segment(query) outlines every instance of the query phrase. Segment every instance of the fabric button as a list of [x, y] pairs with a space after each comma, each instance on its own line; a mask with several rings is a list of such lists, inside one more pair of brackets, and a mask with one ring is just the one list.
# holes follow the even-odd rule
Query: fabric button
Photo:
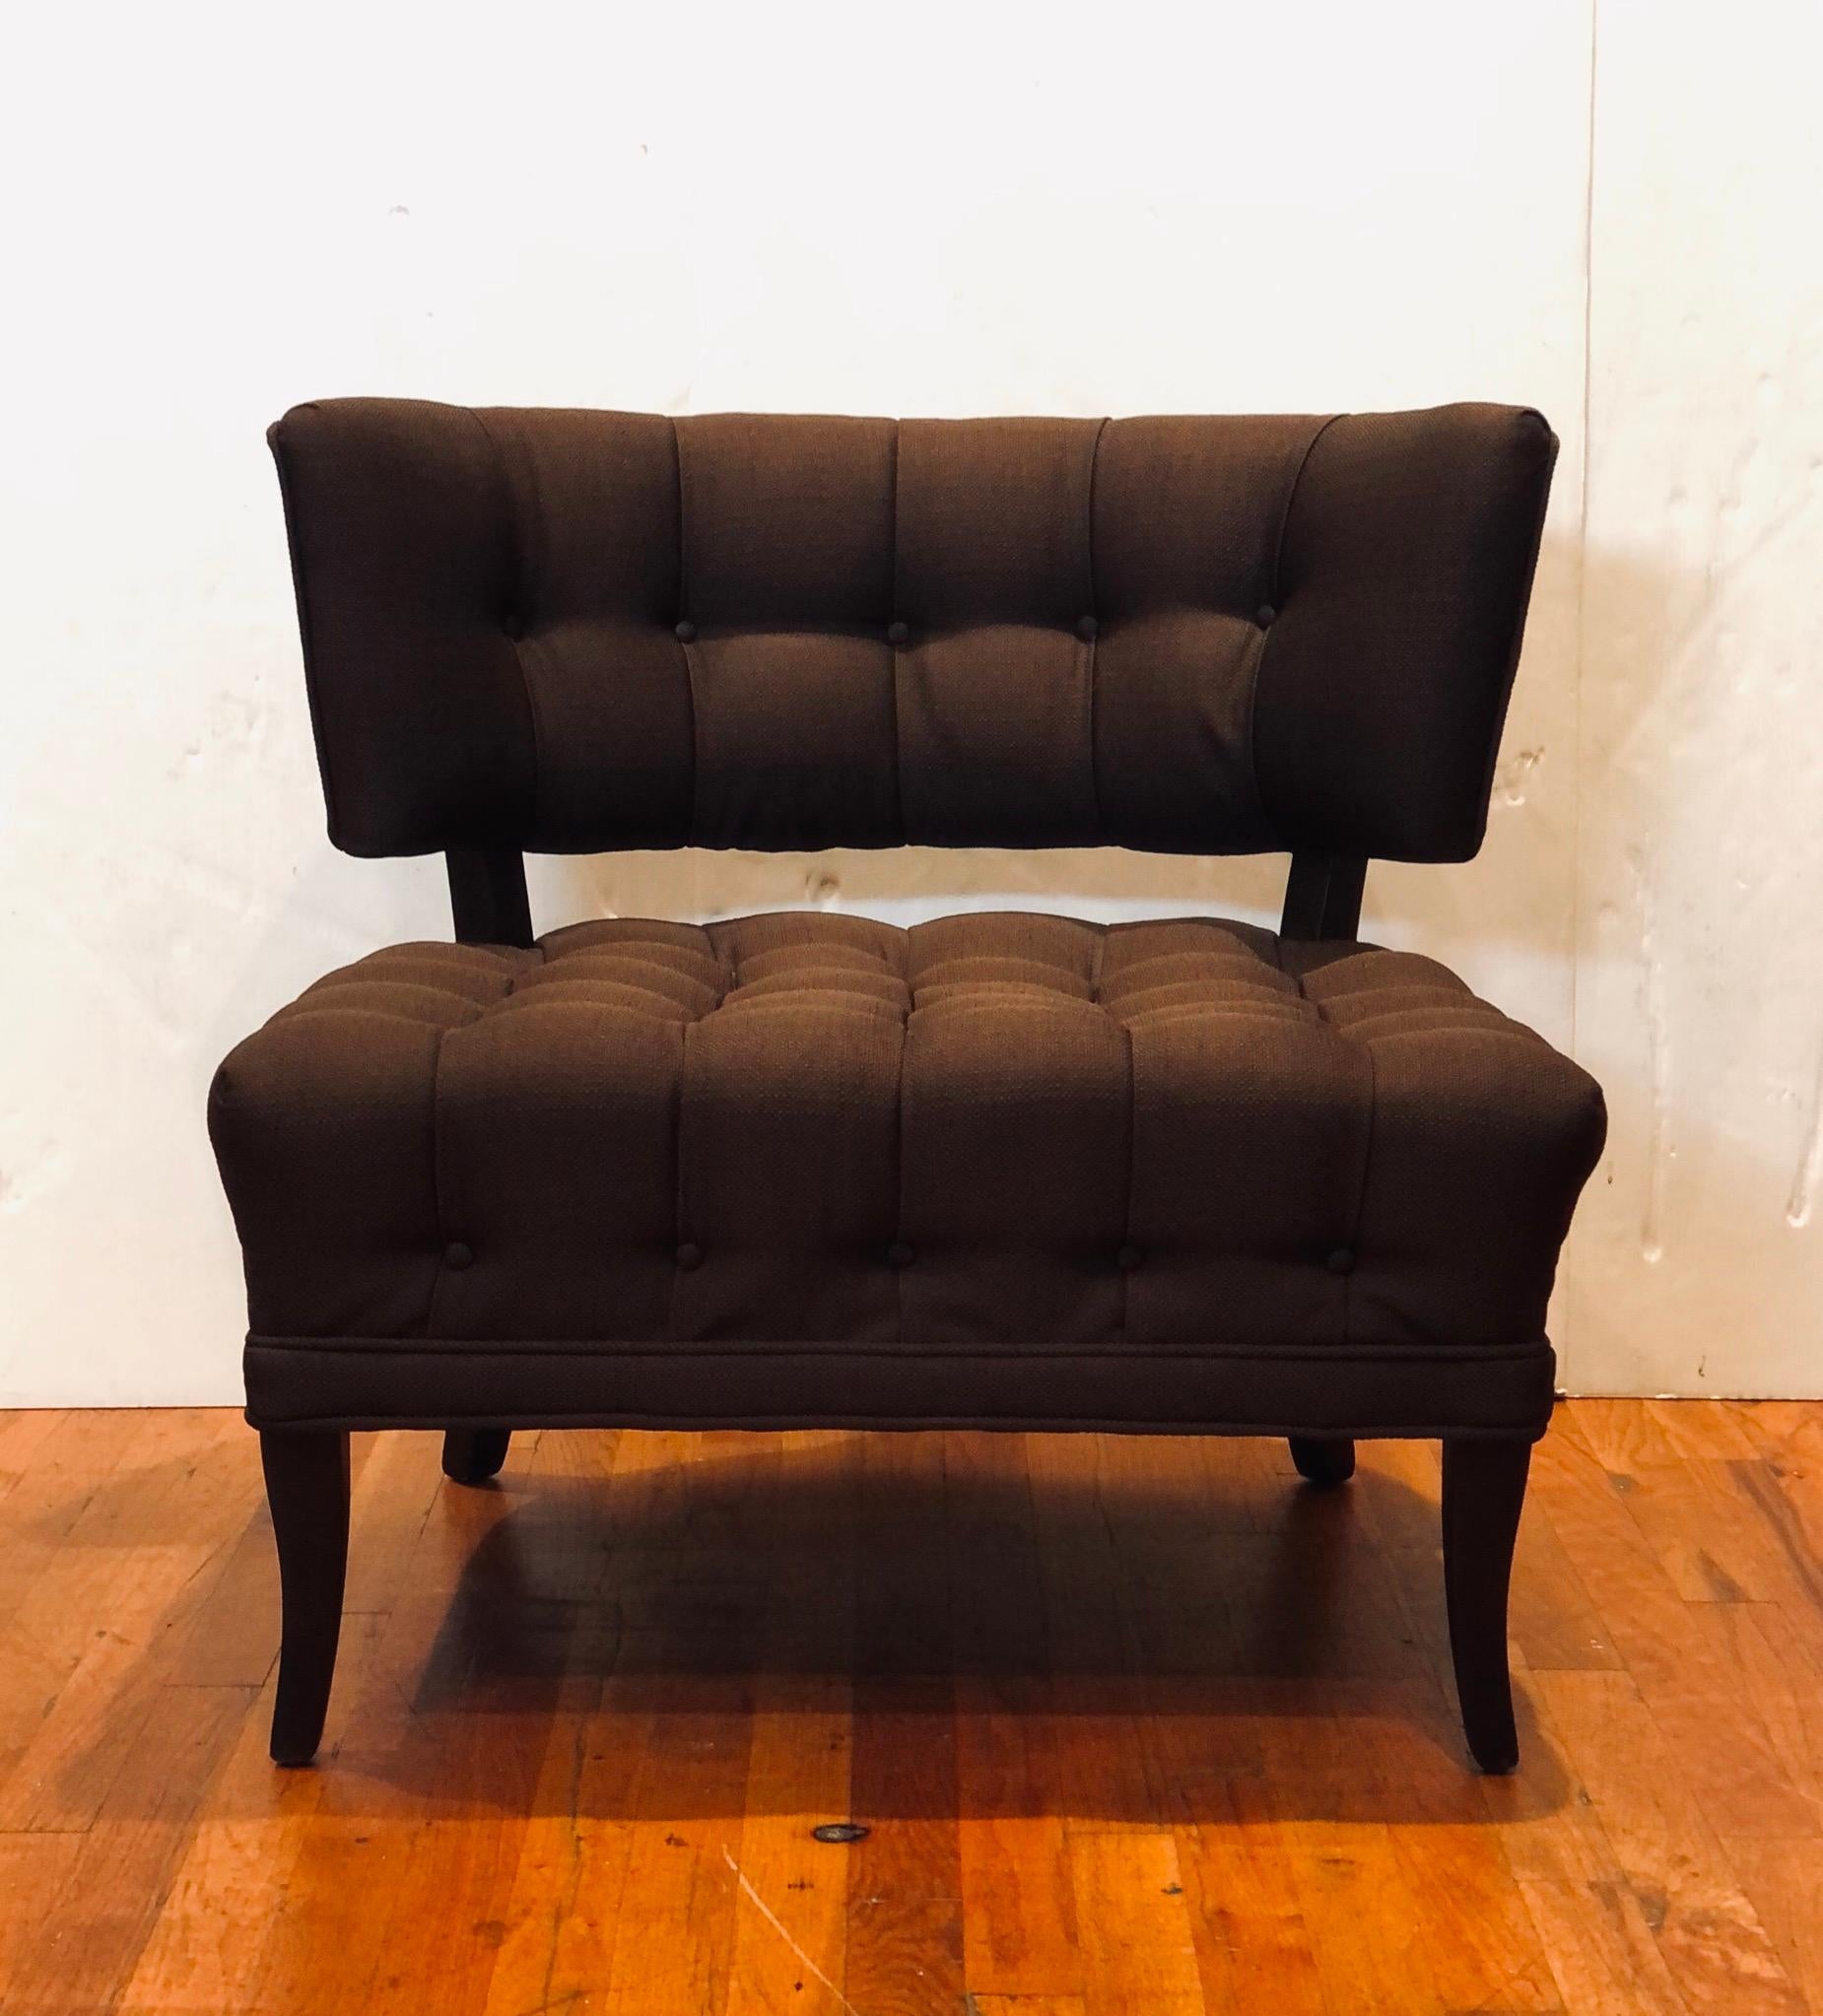
[[454, 1270], [464, 1270], [472, 1264], [474, 1257], [472, 1249], [466, 1243], [454, 1242], [447, 1245], [444, 1256], [444, 1263], [447, 1268]]
[[502, 629], [507, 638], [516, 641], [520, 639], [525, 632], [522, 618], [515, 613], [509, 613], [503, 618]]
[[1131, 1271], [1138, 1268], [1143, 1262], [1145, 1257], [1144, 1249], [1136, 1244], [1127, 1243], [1120, 1246], [1116, 1255], [1117, 1266], [1124, 1271]]
[[1262, 604], [1255, 613], [1255, 624], [1262, 630], [1269, 629], [1276, 619], [1277, 612], [1271, 604]]
[[1328, 1255], [1325, 1263], [1329, 1272], [1339, 1275], [1344, 1275], [1353, 1271], [1356, 1263], [1356, 1255], [1351, 1248], [1343, 1246], [1333, 1249]]
[[703, 1254], [701, 1247], [693, 1243], [684, 1243], [677, 1245], [675, 1257], [677, 1266], [684, 1271], [694, 1271], [702, 1264]]
[[679, 642], [688, 643], [696, 639], [698, 632], [694, 623], [684, 620], [677, 623], [674, 628], [674, 633]]
[[914, 1256], [912, 1246], [903, 1243], [895, 1243], [887, 1247], [886, 1256], [888, 1262], [892, 1267], [902, 1269], [908, 1267], [912, 1263]]
[[910, 626], [902, 621], [894, 621], [886, 629], [886, 638], [895, 645], [903, 645], [910, 639]]
[[1085, 641], [1091, 641], [1097, 637], [1098, 625], [1095, 617], [1086, 615], [1078, 620], [1075, 627], [1078, 636]]

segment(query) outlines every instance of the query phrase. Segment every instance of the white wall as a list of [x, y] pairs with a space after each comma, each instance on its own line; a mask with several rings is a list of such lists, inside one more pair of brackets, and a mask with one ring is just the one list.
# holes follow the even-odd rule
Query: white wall
[[1608, 1088], [1614, 1142], [1585, 1207], [1566, 1299], [1574, 1377], [1600, 1389], [1823, 1394], [1823, 133], [1815, 99], [1823, 67], [1823, 9], [1791, 0], [1750, 0], [1729, 10], [1600, 0], [1596, 101], [1578, 878], [1577, 1051]]
[[[939, 412], [1341, 409], [1482, 397], [1538, 403], [1564, 437], [1557, 491], [1487, 850], [1468, 868], [1375, 870], [1369, 928], [1434, 950], [1601, 1072], [1617, 1116], [1556, 1319], [1572, 1381], [1584, 1389], [1823, 1391], [1819, 956], [1812, 570], [1819, 501], [1818, 256], [1803, 235], [1818, 164], [1801, 98], [1815, 61], [1777, 47], [1797, 8], [1736, 6], [1716, 48], [1702, 6], [1581, 0], [1252, 6], [994, 7], [404, 8], [366, 4], [38, 11], [0, 131], [9, 409], [0, 483], [7, 1040], [0, 1046], [0, 1402], [234, 1399], [241, 1319], [236, 1255], [201, 1125], [208, 1075], [231, 1043], [318, 971], [394, 937], [447, 933], [439, 864], [348, 862], [323, 841], [276, 494], [261, 430], [296, 399], [362, 391], [492, 402]], [[898, 917], [983, 902], [1117, 912], [1275, 908], [1280, 863], [919, 853], [909, 857], [654, 857], [535, 865], [534, 906], [544, 923], [601, 908], [690, 913], [816, 901]]]

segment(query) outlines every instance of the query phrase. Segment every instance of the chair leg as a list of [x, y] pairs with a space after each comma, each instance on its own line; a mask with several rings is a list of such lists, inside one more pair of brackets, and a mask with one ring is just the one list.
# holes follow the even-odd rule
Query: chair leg
[[1508, 1655], [1507, 1611], [1512, 1560], [1529, 1465], [1530, 1442], [1447, 1440], [1443, 1444], [1443, 1546], [1448, 1618], [1458, 1701], [1469, 1750], [1482, 1772], [1497, 1776], [1513, 1771], [1519, 1761]]
[[279, 1557], [282, 1600], [282, 1644], [269, 1754], [281, 1765], [302, 1766], [311, 1762], [321, 1737], [339, 1638], [346, 1570], [350, 1495], [348, 1435], [334, 1429], [261, 1431], [262, 1463]]
[[1288, 1440], [1293, 1462], [1300, 1475], [1317, 1486], [1329, 1487], [1347, 1481], [1355, 1472], [1355, 1446], [1352, 1439], [1293, 1437]]
[[495, 1476], [505, 1463], [510, 1440], [510, 1430], [491, 1428], [452, 1428], [443, 1435], [442, 1470], [450, 1479], [468, 1485], [477, 1485]]

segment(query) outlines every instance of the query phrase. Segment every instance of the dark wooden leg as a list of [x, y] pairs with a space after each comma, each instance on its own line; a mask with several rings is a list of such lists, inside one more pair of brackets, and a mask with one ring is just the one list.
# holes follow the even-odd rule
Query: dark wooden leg
[[322, 1732], [340, 1630], [349, 1526], [349, 1440], [343, 1431], [307, 1429], [261, 1431], [262, 1462], [279, 1557], [282, 1598], [282, 1646], [269, 1754], [281, 1765], [303, 1766], [313, 1758]]
[[1458, 1700], [1469, 1750], [1483, 1772], [1498, 1775], [1514, 1771], [1519, 1757], [1508, 1661], [1507, 1609], [1512, 1559], [1529, 1466], [1529, 1442], [1446, 1440], [1443, 1446], [1443, 1545], [1448, 1617]]
[[510, 1430], [491, 1428], [453, 1428], [444, 1433], [442, 1466], [445, 1475], [455, 1481], [470, 1485], [480, 1484], [496, 1475], [504, 1464], [510, 1441]]
[[1289, 1443], [1293, 1463], [1302, 1477], [1319, 1487], [1333, 1486], [1349, 1480], [1355, 1469], [1355, 1447], [1352, 1440], [1345, 1438], [1322, 1438], [1291, 1437]]

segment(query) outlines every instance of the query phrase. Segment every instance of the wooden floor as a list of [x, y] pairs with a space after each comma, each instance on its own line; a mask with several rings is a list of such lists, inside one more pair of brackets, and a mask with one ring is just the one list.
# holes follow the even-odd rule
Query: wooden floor
[[[1083, 1437], [522, 1435], [496, 1488], [445, 1485], [432, 1436], [359, 1437], [349, 1612], [321, 1769], [282, 1774], [264, 1756], [278, 1619], [253, 1435], [228, 1411], [0, 1416], [0, 2010], [25, 2011], [704, 2012], [704, 2016], [1183, 2016], [1192, 2011], [1823, 2011], [1823, 1405], [1571, 1403], [1536, 1455], [1512, 1615], [1524, 1759], [1516, 1779], [1484, 1781], [1466, 1772], [1446, 1672], [1433, 1445], [1365, 1445], [1356, 1482], [1331, 1494], [1299, 1487], [1281, 1445]], [[871, 1831], [853, 1847], [817, 1844], [812, 1827], [850, 1816]]]

